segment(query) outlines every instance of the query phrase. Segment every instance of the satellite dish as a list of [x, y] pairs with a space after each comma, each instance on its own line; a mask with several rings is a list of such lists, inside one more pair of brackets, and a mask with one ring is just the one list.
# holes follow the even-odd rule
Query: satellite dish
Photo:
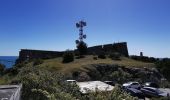
[[74, 41], [76, 42], [77, 45], [79, 42], [79, 40]]
[[81, 23], [85, 26], [86, 26], [86, 22]]
[[82, 38], [84, 37], [79, 37], [80, 40], [84, 39]]
[[87, 36], [85, 35], [83, 35], [83, 37], [85, 40]]
[[79, 28], [80, 27], [79, 23], [76, 23], [76, 27]]

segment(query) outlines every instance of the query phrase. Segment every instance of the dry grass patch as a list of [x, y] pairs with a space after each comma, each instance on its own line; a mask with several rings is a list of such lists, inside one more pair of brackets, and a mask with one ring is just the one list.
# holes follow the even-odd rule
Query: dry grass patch
[[86, 71], [88, 70], [84, 68], [81, 66], [92, 64], [101, 64], [99, 63], [108, 64], [116, 64], [121, 66], [130, 67], [145, 67], [150, 68], [151, 66], [151, 68], [155, 66], [153, 63], [146, 63], [138, 61], [124, 57], [122, 57], [120, 61], [118, 60], [111, 60], [110, 58], [102, 59], [94, 60], [92, 55], [89, 55], [84, 58], [79, 59], [75, 59], [73, 62], [67, 63], [62, 63], [62, 57], [57, 58], [53, 59], [45, 60], [43, 64], [41, 64], [41, 67], [45, 67], [49, 68], [53, 70], [59, 71], [63, 73], [67, 73], [72, 72], [78, 70], [82, 71]]

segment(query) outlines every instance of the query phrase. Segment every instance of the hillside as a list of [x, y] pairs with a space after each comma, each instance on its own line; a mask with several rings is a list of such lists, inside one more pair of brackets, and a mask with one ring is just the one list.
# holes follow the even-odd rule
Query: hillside
[[46, 60], [39, 66], [46, 68], [55, 70], [59, 71], [63, 73], [67, 73], [77, 70], [84, 70], [85, 72], [86, 68], [85, 70], [84, 66], [92, 64], [111, 64], [128, 67], [137, 68], [142, 68], [146, 67], [147, 68], [152, 68], [156, 66], [152, 63], [146, 63], [134, 60], [129, 58], [123, 57], [121, 57], [121, 60], [113, 60], [109, 58], [103, 59], [99, 59], [95, 60], [94, 61], [93, 56], [89, 55], [84, 58], [79, 59], [75, 59], [73, 62], [67, 63], [66, 64], [62, 63], [62, 57], [57, 58], [53, 59]]
[[[155, 69], [155, 64], [153, 63], [147, 63], [139, 61], [134, 60], [126, 57], [121, 57], [121, 60], [113, 60], [107, 57], [106, 59], [101, 59], [99, 58], [96, 60], [93, 59], [94, 56], [90, 55], [86, 55], [86, 57], [84, 58], [76, 59], [72, 62], [68, 63], [62, 63], [62, 57], [57, 58], [53, 59], [44, 60], [43, 63], [36, 65], [39, 68], [51, 71], [52, 72], [57, 72], [61, 73], [68, 79], [73, 79], [79, 81], [102, 80], [100, 81], [113, 80], [114, 80], [118, 82], [119, 83], [121, 83], [129, 81], [138, 81], [142, 82], [147, 81], [157, 81], [159, 82], [160, 77], [161, 79], [161, 75], [156, 71], [152, 69]], [[32, 62], [27, 64], [29, 65], [28, 66], [32, 65], [34, 63]]]
[[[155, 68], [156, 65], [153, 63], [146, 63], [138, 61], [125, 57], [121, 57], [121, 60], [113, 60], [107, 57], [106, 59], [102, 59], [98, 58], [99, 59], [95, 60], [93, 55], [88, 55], [87, 54], [85, 58], [76, 59], [72, 62], [68, 63], [62, 63], [62, 57], [60, 57], [53, 59], [48, 59], [44, 60], [40, 59], [36, 59], [24, 62], [15, 66], [13, 69], [9, 70], [9, 72], [3, 76], [0, 82], [2, 84], [8, 84], [6, 83], [13, 84], [18, 83], [18, 82], [23, 84], [23, 88], [22, 97], [25, 100], [30, 100], [26, 98], [35, 98], [32, 100], [41, 100], [45, 98], [48, 98], [44, 100], [49, 100], [49, 98], [47, 97], [54, 98], [60, 98], [60, 100], [77, 100], [77, 98], [80, 100], [91, 100], [88, 98], [96, 98], [96, 94], [97, 96], [103, 98], [98, 100], [106, 100], [109, 96], [117, 98], [117, 97], [124, 98], [131, 98], [126, 100], [137, 100], [128, 94], [121, 90], [120, 86], [122, 84], [126, 82], [133, 81], [137, 81], [141, 83], [143, 83], [149, 81], [159, 82], [161, 86], [161, 81], [159, 80], [163, 77], [162, 76]], [[111, 93], [104, 94], [102, 94], [106, 92], [103, 92], [95, 94], [89, 94], [86, 96], [81, 95], [81, 94], [78, 87], [77, 86], [73, 84], [69, 84], [66, 80], [67, 80], [70, 79], [77, 80], [78, 82], [89, 81], [112, 81], [120, 85], [118, 85], [117, 87], [117, 84]], [[118, 96], [123, 94], [123, 97]], [[3, 79], [7, 79], [8, 80], [3, 80]], [[120, 92], [117, 91], [119, 90]], [[92, 99], [95, 100], [97, 99]]]

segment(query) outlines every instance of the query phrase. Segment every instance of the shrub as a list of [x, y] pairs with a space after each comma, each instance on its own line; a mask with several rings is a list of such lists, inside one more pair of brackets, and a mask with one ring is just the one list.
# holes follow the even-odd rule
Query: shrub
[[131, 96], [125, 92], [121, 90], [120, 86], [116, 85], [114, 89], [110, 92], [102, 92], [98, 91], [93, 93], [91, 93], [87, 96], [89, 97], [85, 99], [90, 100], [139, 100], [136, 98]]
[[25, 62], [20, 62], [22, 63], [18, 63], [15, 65], [17, 68], [21, 68], [25, 66]]
[[80, 55], [85, 55], [87, 52], [87, 44], [84, 42], [82, 41], [77, 44], [77, 48], [79, 52]]
[[97, 57], [95, 56], [92, 58], [95, 60], [97, 60]]
[[121, 60], [120, 57], [121, 57], [120, 53], [114, 52], [116, 53], [112, 53], [109, 55], [109, 59], [110, 58], [113, 60]]
[[85, 58], [85, 56], [84, 55], [80, 55], [75, 58], [78, 59]]
[[104, 52], [100, 53], [100, 55], [99, 53], [98, 58], [102, 59], [106, 59], [106, 56]]
[[64, 76], [62, 74], [54, 72], [48, 72], [50, 71], [43, 69], [38, 68], [40, 67], [31, 66], [33, 67], [29, 66], [31, 67], [23, 67], [20, 72], [17, 76], [17, 80], [21, 81], [22, 85], [23, 83], [22, 94], [22, 99], [25, 100], [60, 100], [75, 100], [75, 97], [73, 96], [77, 96], [80, 94], [77, 87], [76, 86], [72, 86], [65, 81], [66, 80]]
[[[135, 98], [124, 92], [120, 89], [120, 86], [115, 86], [115, 88], [110, 92], [101, 92], [99, 91], [85, 95], [81, 95], [81, 94], [77, 85], [75, 84], [70, 84], [65, 81], [66, 79], [62, 74], [54, 72], [51, 72], [47, 70], [39, 68], [38, 66], [30, 66], [28, 67], [23, 67], [17, 76], [17, 81], [20, 81], [23, 85], [22, 92], [22, 96], [21, 96], [23, 100], [124, 100], [122, 99], [131, 100], [136, 100]], [[82, 77], [83, 79], [85, 75], [86, 77], [85, 73], [82, 73]]]
[[74, 54], [72, 52], [68, 51], [66, 51], [63, 56], [63, 61], [61, 62], [66, 63], [68, 63], [74, 61]]
[[170, 71], [170, 59], [163, 59], [163, 60], [156, 62], [156, 67], [164, 76], [169, 82], [170, 80], [170, 73], [169, 75]]
[[43, 60], [41, 59], [34, 59], [33, 62], [34, 67], [35, 65], [39, 65], [43, 63]]
[[110, 75], [110, 79], [111, 78], [117, 82], [121, 84], [131, 80], [132, 76], [132, 75], [126, 72], [121, 69], [117, 70], [119, 71], [115, 71]]
[[1, 64], [0, 65], [0, 75], [2, 75], [3, 74], [5, 69], [5, 65]]

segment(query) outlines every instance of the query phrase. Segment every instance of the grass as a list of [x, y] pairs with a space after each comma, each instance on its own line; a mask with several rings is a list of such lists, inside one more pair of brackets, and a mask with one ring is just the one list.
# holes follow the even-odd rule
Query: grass
[[83, 67], [84, 65], [95, 64], [102, 64], [100, 63], [109, 64], [114, 64], [127, 67], [132, 67], [141, 68], [145, 67], [147, 68], [151, 68], [155, 66], [153, 63], [146, 63], [138, 61], [124, 57], [122, 57], [120, 61], [116, 60], [112, 60], [109, 58], [104, 59], [100, 59], [94, 60], [92, 55], [89, 55], [84, 58], [79, 59], [75, 59], [73, 62], [67, 63], [66, 64], [62, 63], [62, 57], [57, 58], [53, 59], [45, 60], [43, 64], [39, 65], [42, 67], [52, 70], [58, 71], [64, 73], [70, 73], [74, 71], [79, 70], [85, 71], [88, 70]]
[[12, 76], [7, 74], [5, 75], [0, 77], [0, 85], [6, 85], [10, 83], [15, 76]]

